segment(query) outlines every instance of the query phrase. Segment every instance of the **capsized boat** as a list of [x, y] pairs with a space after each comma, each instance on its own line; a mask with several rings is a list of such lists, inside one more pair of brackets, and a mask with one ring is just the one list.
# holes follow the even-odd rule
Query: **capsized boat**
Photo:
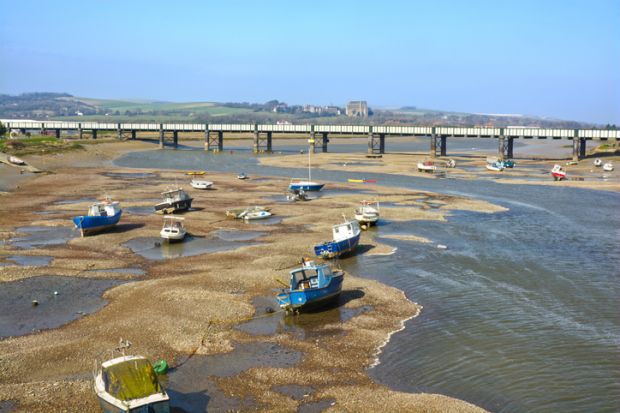
[[232, 217], [236, 219], [240, 219], [248, 213], [254, 211], [269, 211], [272, 209], [268, 207], [258, 206], [252, 206], [254, 207], [234, 208], [226, 210], [226, 215], [230, 217]]
[[495, 172], [499, 172], [503, 171], [504, 167], [502, 162], [498, 161], [497, 162], [491, 163], [487, 163], [486, 166], [487, 169]]
[[165, 216], [164, 219], [164, 223], [160, 233], [161, 238], [166, 241], [171, 242], [176, 242], [180, 241], [184, 239], [187, 233], [186, 229], [183, 225], [184, 218], [180, 217], [172, 216]]
[[332, 258], [340, 256], [353, 251], [357, 246], [359, 242], [361, 231], [358, 221], [354, 220], [348, 220], [345, 218], [344, 222], [333, 226], [332, 228], [333, 240], [324, 242], [315, 246], [314, 249], [315, 255], [324, 258]]
[[566, 172], [562, 167], [561, 165], [557, 164], [555, 164], [551, 171], [551, 173], [554, 178], [554, 180], [559, 181], [566, 179]]
[[375, 224], [379, 219], [380, 212], [379, 207], [379, 203], [375, 201], [369, 201], [363, 200], [361, 202], [361, 206], [355, 209], [355, 219], [361, 224], [365, 224], [369, 226]]
[[242, 218], [247, 221], [250, 220], [256, 220], [269, 218], [272, 214], [271, 212], [264, 210], [255, 210], [251, 211], [247, 211], [241, 214], [241, 218]]
[[155, 211], [165, 213], [172, 213], [178, 211], [187, 210], [191, 207], [192, 199], [182, 188], [178, 187], [179, 188], [174, 188], [164, 192], [162, 194], [163, 201], [155, 205]]
[[131, 355], [123, 355], [100, 363], [96, 361], [94, 373], [94, 389], [99, 400], [100, 406], [104, 413], [170, 413], [169, 397], [164, 389], [160, 384], [149, 360], [143, 356]]
[[117, 224], [119, 221], [122, 214], [122, 210], [118, 201], [112, 201], [108, 198], [104, 199], [104, 200], [93, 203], [89, 208], [87, 215], [74, 217], [72, 220], [78, 230], [80, 230], [81, 236], [104, 230]]
[[610, 162], [608, 162], [604, 164], [603, 167], [604, 170], [610, 172], [614, 170], [614, 167], [612, 163]]
[[433, 161], [431, 161], [427, 160], [427, 161], [417, 163], [417, 168], [419, 172], [423, 172], [432, 173], [436, 171], [437, 167]]
[[213, 182], [205, 180], [199, 179], [193, 179], [190, 183], [191, 186], [196, 189], [208, 189], [212, 187], [213, 183]]
[[288, 288], [284, 289], [276, 296], [279, 306], [288, 313], [293, 312], [297, 312], [302, 309], [321, 305], [337, 297], [341, 292], [344, 275], [343, 271], [333, 271], [328, 264], [316, 264], [312, 261], [302, 260], [302, 266], [290, 272], [290, 284]]

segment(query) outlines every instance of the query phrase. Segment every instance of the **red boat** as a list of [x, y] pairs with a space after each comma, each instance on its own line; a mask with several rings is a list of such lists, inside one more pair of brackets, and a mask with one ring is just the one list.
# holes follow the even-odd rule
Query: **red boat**
[[551, 173], [554, 178], [554, 180], [559, 181], [566, 179], [566, 172], [562, 167], [561, 165], [557, 164], [552, 168]]

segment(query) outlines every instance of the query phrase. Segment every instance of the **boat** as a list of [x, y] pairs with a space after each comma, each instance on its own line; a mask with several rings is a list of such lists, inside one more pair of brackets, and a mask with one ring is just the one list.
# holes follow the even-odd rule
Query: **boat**
[[554, 178], [554, 180], [559, 181], [566, 179], [566, 172], [562, 167], [561, 165], [557, 164], [552, 168], [551, 173]]
[[614, 167], [612, 163], [611, 162], [607, 162], [603, 165], [603, 169], [606, 171], [610, 172], [614, 170]]
[[74, 217], [72, 220], [76, 227], [76, 228], [80, 230], [81, 236], [83, 236], [109, 228], [117, 224], [121, 218], [122, 210], [118, 201], [112, 201], [108, 198], [94, 203], [89, 207], [87, 215]]
[[316, 264], [312, 261], [302, 260], [302, 266], [290, 272], [290, 285], [279, 293], [276, 297], [278, 305], [288, 313], [298, 312], [303, 309], [319, 306], [328, 302], [338, 297], [341, 291], [344, 277], [344, 272], [340, 271], [333, 271], [328, 264]]
[[358, 221], [354, 220], [348, 220], [345, 218], [344, 222], [333, 226], [332, 228], [333, 238], [331, 241], [327, 241], [317, 245], [314, 248], [315, 255], [324, 258], [334, 258], [348, 253], [354, 250], [357, 246], [359, 242], [361, 231]]
[[503, 162], [498, 161], [493, 163], [488, 163], [486, 164], [486, 168], [491, 171], [498, 172], [499, 172], [503, 171], [504, 167], [502, 163]]
[[[311, 176], [311, 152], [309, 149], [308, 154], [308, 178], [306, 181], [304, 177], [304, 179], [292, 178], [287, 189], [292, 190], [316, 191], [319, 191], [326, 185], [312, 181]], [[314, 144], [314, 140], [309, 140], [309, 144]]]
[[163, 201], [155, 205], [155, 211], [165, 213], [172, 213], [178, 211], [187, 210], [191, 207], [192, 199], [182, 188], [178, 187], [178, 188], [171, 189], [162, 193]]
[[374, 202], [363, 200], [361, 202], [361, 206], [355, 209], [355, 219], [361, 224], [370, 226], [376, 223], [379, 219], [380, 214], [379, 207], [379, 203], [375, 201]]
[[288, 201], [305, 201], [309, 200], [309, 199], [306, 193], [303, 189], [295, 190], [297, 189], [291, 189], [293, 190], [289, 190], [286, 196]]
[[191, 176], [204, 175], [206, 174], [206, 171], [188, 171], [186, 174]]
[[249, 178], [249, 177], [246, 173], [242, 172], [239, 175], [238, 173], [237, 179], [244, 180]]
[[453, 159], [448, 159], [446, 162], [446, 167], [449, 168], [455, 168], [456, 164], [455, 160]]
[[593, 164], [594, 164], [595, 167], [601, 167], [602, 165], [602, 160], [600, 158], [596, 158], [598, 159], [595, 159]]
[[351, 183], [376, 183], [377, 181], [378, 180], [370, 179], [353, 179], [349, 178], [347, 181]]
[[436, 171], [437, 170], [437, 166], [435, 165], [433, 161], [426, 161], [422, 162], [418, 162], [417, 164], [417, 168], [419, 172], [423, 172], [432, 173]]
[[258, 206], [252, 206], [254, 207], [234, 208], [226, 210], [226, 215], [233, 218], [238, 219], [243, 218], [243, 216], [250, 212], [255, 211], [269, 211], [272, 209], [268, 207]]
[[15, 165], [26, 165], [26, 162], [19, 158], [14, 156], [9, 156], [7, 161]]
[[254, 210], [250, 211], [247, 211], [241, 214], [240, 218], [242, 218], [247, 221], [250, 220], [256, 220], [269, 218], [272, 214], [271, 212], [264, 210]]
[[500, 162], [504, 168], [514, 168], [515, 164], [516, 163], [512, 160], [505, 160]]
[[196, 189], [210, 189], [213, 184], [213, 182], [205, 180], [199, 179], [193, 179], [190, 183], [191, 186]]
[[100, 363], [96, 360], [93, 374], [94, 378], [94, 389], [99, 401], [100, 407], [104, 413], [126, 413], [141, 412], [170, 413], [169, 396], [161, 385], [149, 360], [143, 356], [135, 355], [122, 355]]
[[184, 218], [180, 217], [172, 216], [165, 216], [164, 219], [164, 223], [162, 228], [160, 232], [160, 237], [164, 240], [170, 242], [175, 242], [183, 240], [186, 236], [187, 232], [183, 225]]

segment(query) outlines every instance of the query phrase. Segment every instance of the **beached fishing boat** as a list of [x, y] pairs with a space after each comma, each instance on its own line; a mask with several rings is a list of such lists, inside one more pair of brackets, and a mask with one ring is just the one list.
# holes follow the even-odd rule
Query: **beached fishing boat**
[[165, 213], [172, 213], [178, 211], [187, 210], [191, 207], [192, 199], [182, 188], [178, 187], [178, 188], [168, 190], [162, 193], [163, 201], [155, 205], [155, 211]]
[[380, 212], [379, 207], [379, 203], [375, 201], [361, 201], [361, 206], [355, 209], [355, 219], [361, 224], [370, 226], [375, 224], [379, 220]]
[[247, 221], [252, 220], [257, 220], [269, 218], [272, 214], [271, 212], [264, 210], [254, 210], [250, 211], [247, 211], [241, 214], [240, 218], [242, 218]]
[[90, 206], [87, 215], [74, 217], [72, 220], [78, 230], [80, 230], [81, 236], [83, 236], [110, 228], [118, 223], [122, 214], [122, 210], [118, 201], [112, 201], [108, 198], [104, 199], [104, 200], [96, 202]]
[[[312, 181], [311, 174], [311, 152], [309, 149], [308, 154], [308, 180], [296, 178], [292, 178], [288, 188], [290, 190], [318, 191], [319, 191], [326, 185]], [[314, 140], [309, 140], [309, 144], [314, 144]]]
[[184, 218], [180, 217], [172, 216], [165, 216], [164, 219], [164, 223], [162, 228], [160, 232], [160, 237], [165, 241], [172, 242], [176, 242], [181, 241], [186, 237], [187, 232], [183, 225]]
[[608, 162], [604, 164], [603, 167], [604, 170], [610, 172], [614, 170], [614, 167], [612, 163], [610, 162]]
[[504, 167], [502, 163], [499, 161], [492, 163], [488, 163], [486, 164], [486, 168], [491, 171], [498, 172], [499, 172], [503, 171]]
[[553, 176], [554, 180], [559, 181], [566, 179], [566, 172], [562, 167], [561, 165], [557, 164], [552, 168], [551, 172], [552, 176]]
[[345, 218], [344, 222], [333, 226], [332, 228], [333, 238], [331, 241], [327, 241], [317, 245], [314, 248], [315, 255], [324, 258], [332, 258], [340, 256], [353, 251], [357, 246], [359, 242], [361, 231], [358, 221], [354, 220], [348, 220]]
[[149, 360], [143, 356], [129, 355], [123, 355], [116, 357], [100, 363], [96, 361], [94, 374], [94, 389], [99, 401], [100, 407], [104, 413], [170, 413], [169, 397], [159, 382], [156, 374]]
[[437, 167], [433, 161], [427, 161], [429, 160], [426, 161], [417, 163], [417, 168], [419, 172], [423, 172], [432, 173], [436, 171]]
[[598, 159], [595, 159], [593, 163], [595, 167], [601, 167], [602, 165], [602, 160], [600, 158], [596, 158]]
[[250, 212], [257, 211], [269, 211], [272, 209], [268, 207], [258, 206], [254, 206], [252, 207], [234, 208], [226, 210], [226, 215], [230, 217], [232, 217], [236, 219], [240, 219], [248, 213]]
[[213, 182], [205, 180], [199, 179], [193, 179], [190, 183], [191, 186], [196, 189], [208, 189], [212, 187], [213, 183]]
[[334, 271], [326, 264], [322, 264], [318, 265], [311, 261], [302, 260], [302, 266], [290, 272], [290, 285], [276, 296], [279, 306], [288, 313], [295, 312], [324, 304], [338, 297], [341, 291], [344, 274], [342, 271]]
[[14, 156], [9, 156], [7, 161], [15, 165], [25, 165], [26, 163], [26, 162], [19, 158]]

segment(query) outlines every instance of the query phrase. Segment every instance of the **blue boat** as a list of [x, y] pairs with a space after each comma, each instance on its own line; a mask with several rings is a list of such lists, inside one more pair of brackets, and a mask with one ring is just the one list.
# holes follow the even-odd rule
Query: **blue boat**
[[323, 188], [325, 184], [315, 183], [317, 182], [293, 179], [290, 183], [288, 189], [291, 191], [298, 191], [302, 190], [307, 192], [310, 191], [319, 191]]
[[115, 225], [119, 222], [122, 212], [119, 202], [106, 199], [106, 200], [94, 203], [88, 210], [88, 215], [82, 216], [75, 216], [72, 220], [78, 230], [79, 229], [82, 236], [92, 233], [104, 230]]
[[279, 306], [288, 313], [293, 312], [298, 312], [303, 308], [305, 309], [321, 305], [337, 297], [341, 291], [344, 274], [342, 271], [333, 272], [327, 263], [318, 265], [311, 261], [302, 261], [302, 267], [294, 270], [290, 272], [290, 287], [282, 290], [283, 291], [276, 296]]
[[341, 256], [354, 250], [357, 246], [359, 242], [361, 231], [358, 221], [354, 220], [350, 221], [345, 218], [345, 222], [332, 226], [333, 240], [325, 242], [315, 246], [314, 249], [316, 256], [324, 258], [332, 258]]

